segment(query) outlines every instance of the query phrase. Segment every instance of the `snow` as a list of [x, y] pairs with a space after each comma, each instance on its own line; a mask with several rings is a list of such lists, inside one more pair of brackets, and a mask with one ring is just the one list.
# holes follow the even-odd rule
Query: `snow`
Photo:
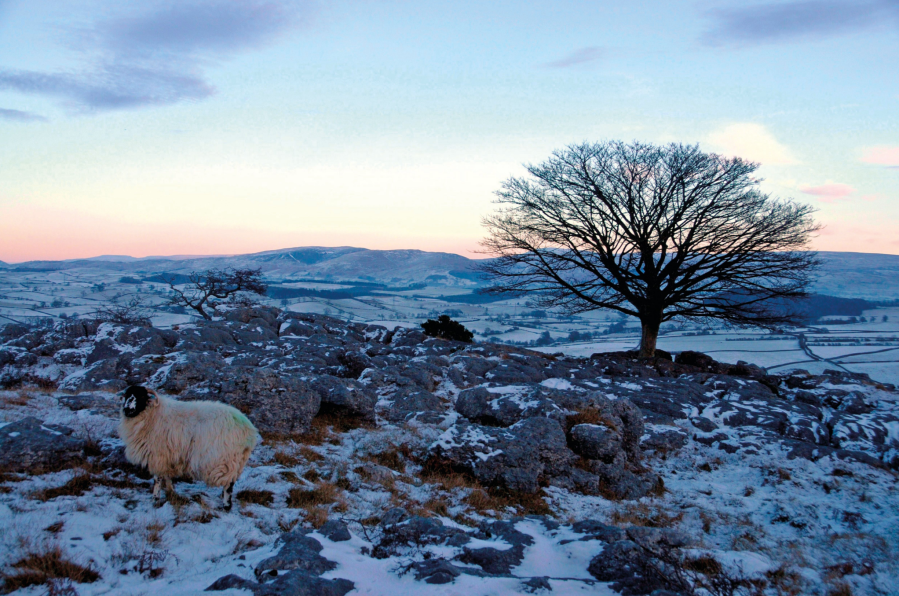
[[551, 389], [568, 390], [576, 388], [566, 379], [553, 378], [545, 380], [540, 383], [543, 386]]

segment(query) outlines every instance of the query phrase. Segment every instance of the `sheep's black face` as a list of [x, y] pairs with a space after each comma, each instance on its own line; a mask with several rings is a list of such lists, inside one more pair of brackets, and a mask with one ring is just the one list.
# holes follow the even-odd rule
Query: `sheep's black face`
[[141, 386], [130, 386], [125, 390], [122, 411], [124, 415], [129, 418], [136, 417], [146, 409], [149, 402], [152, 398], [146, 388]]

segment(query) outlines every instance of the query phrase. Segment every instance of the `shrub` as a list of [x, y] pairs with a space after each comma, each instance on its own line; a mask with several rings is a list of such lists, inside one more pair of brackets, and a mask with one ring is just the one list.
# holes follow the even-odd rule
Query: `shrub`
[[474, 336], [472, 332], [466, 329], [463, 325], [456, 321], [451, 319], [448, 315], [440, 315], [437, 320], [429, 319], [420, 325], [424, 331], [425, 335], [445, 339], [471, 343]]

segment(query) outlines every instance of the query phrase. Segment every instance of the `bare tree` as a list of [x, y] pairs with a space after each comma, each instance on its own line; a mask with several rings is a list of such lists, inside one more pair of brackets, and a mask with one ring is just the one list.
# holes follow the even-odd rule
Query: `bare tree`
[[[229, 269], [221, 270], [212, 269], [201, 272], [193, 272], [188, 275], [189, 282], [185, 284], [176, 284], [174, 279], [166, 280], [173, 293], [171, 297], [171, 304], [181, 306], [187, 306], [194, 309], [207, 320], [211, 320], [211, 316], [204, 310], [204, 305], [214, 307], [213, 298], [221, 300], [238, 298], [247, 293], [264, 295], [267, 288], [261, 277], [261, 269]], [[185, 285], [185, 289], [179, 289], [177, 285]]]
[[129, 298], [120, 295], [111, 299], [111, 301], [98, 307], [95, 313], [97, 319], [119, 324], [152, 327], [151, 317], [152, 310], [140, 295], [133, 295]]
[[661, 323], [676, 317], [721, 319], [732, 324], [770, 325], [793, 320], [779, 305], [803, 296], [817, 257], [806, 249], [811, 235], [818, 229], [809, 206], [773, 198], [757, 189], [760, 181], [752, 176], [759, 164], [701, 152], [697, 146], [608, 142], [568, 146], [540, 165], [527, 165], [528, 178], [509, 178], [497, 193], [499, 210], [484, 220], [489, 235], [482, 243], [486, 253], [496, 256], [481, 267], [494, 281], [489, 293], [529, 293], [540, 307], [560, 307], [572, 314], [605, 307], [640, 319], [642, 326], [640, 357], [653, 357]]

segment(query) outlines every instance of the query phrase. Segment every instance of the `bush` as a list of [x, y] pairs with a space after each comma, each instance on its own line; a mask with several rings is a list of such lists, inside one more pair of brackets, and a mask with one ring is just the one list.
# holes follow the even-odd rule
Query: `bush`
[[440, 315], [437, 320], [429, 319], [420, 325], [424, 331], [425, 335], [450, 340], [460, 341], [468, 343], [472, 342], [474, 336], [472, 332], [466, 329], [463, 325], [456, 321], [451, 319], [448, 315]]

